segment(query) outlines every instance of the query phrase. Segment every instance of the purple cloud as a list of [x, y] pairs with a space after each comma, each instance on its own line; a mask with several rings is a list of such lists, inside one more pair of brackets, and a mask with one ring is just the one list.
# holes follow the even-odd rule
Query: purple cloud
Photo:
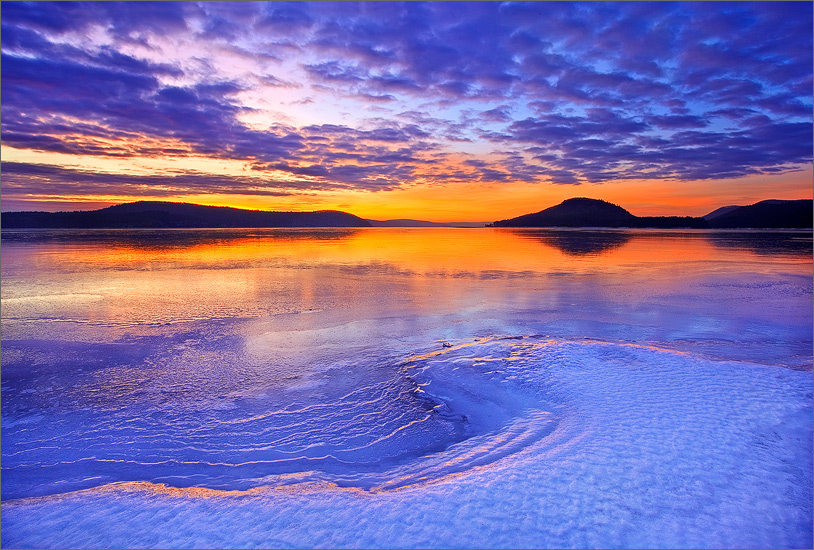
[[146, 176], [102, 173], [37, 164], [2, 162], [3, 180], [4, 189], [15, 195], [20, 194], [30, 195], [68, 193], [95, 195], [118, 194], [136, 196], [171, 196], [181, 194], [208, 193], [223, 194], [245, 194], [247, 189], [251, 187], [251, 194], [269, 196], [285, 196], [313, 189], [323, 189], [325, 185], [315, 185], [307, 180], [293, 181], [258, 180], [257, 178], [210, 175], [188, 172]]
[[[541, 181], [568, 184], [624, 178], [707, 179], [773, 172], [812, 162], [812, 4], [797, 2], [757, 3], [616, 3], [612, 2], [406, 3], [65, 2], [2, 3], [2, 140], [7, 146], [72, 155], [149, 156], [197, 154], [244, 161], [261, 171], [280, 170], [322, 188], [389, 189], [420, 180]], [[262, 87], [277, 88], [293, 111], [289, 119], [275, 118], [244, 98], [263, 93]], [[329, 100], [342, 106], [330, 125], [298, 122], [304, 108], [320, 115]], [[206, 56], [214, 50], [253, 67], [227, 73]], [[468, 159], [463, 166], [449, 164], [454, 149], [479, 142], [482, 157]], [[155, 54], [163, 47], [182, 49], [187, 44], [200, 47], [200, 54], [185, 61]], [[244, 122], [251, 116], [270, 119], [258, 126]]]

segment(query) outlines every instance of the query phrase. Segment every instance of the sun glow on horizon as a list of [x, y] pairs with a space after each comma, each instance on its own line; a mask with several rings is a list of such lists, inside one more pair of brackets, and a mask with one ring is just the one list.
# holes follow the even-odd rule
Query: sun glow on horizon
[[555, 205], [569, 198], [584, 197], [599, 199], [614, 203], [639, 216], [702, 216], [722, 206], [751, 204], [768, 199], [790, 200], [812, 198], [811, 182], [814, 175], [810, 169], [790, 174], [746, 177], [733, 182], [715, 182], [725, 188], [715, 195], [710, 195], [710, 182], [686, 182], [680, 187], [657, 181], [639, 180], [625, 182], [625, 186], [605, 184], [585, 184], [578, 186], [550, 186], [538, 184], [476, 184], [469, 182], [448, 183], [431, 186], [414, 186], [390, 191], [370, 192], [349, 191], [335, 192], [315, 190], [309, 193], [274, 196], [234, 193], [147, 195], [120, 195], [116, 194], [84, 195], [58, 194], [17, 197], [12, 201], [3, 200], [3, 211], [28, 210], [91, 210], [122, 203], [149, 200], [191, 203], [212, 206], [222, 206], [254, 210], [293, 211], [340, 210], [368, 219], [380, 220], [397, 219], [412, 219], [436, 222], [492, 222], [538, 211]]

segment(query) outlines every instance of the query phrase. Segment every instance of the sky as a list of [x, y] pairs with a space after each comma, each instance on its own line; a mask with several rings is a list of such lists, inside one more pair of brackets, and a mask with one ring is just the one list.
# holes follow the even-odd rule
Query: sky
[[723, 205], [812, 197], [812, 2], [528, 2], [2, 2], [2, 210], [86, 210], [134, 200], [162, 200], [268, 210], [307, 211], [337, 208], [370, 219], [414, 218], [435, 221], [492, 221], [538, 211], [574, 196], [612, 201], [638, 215], [703, 215]]

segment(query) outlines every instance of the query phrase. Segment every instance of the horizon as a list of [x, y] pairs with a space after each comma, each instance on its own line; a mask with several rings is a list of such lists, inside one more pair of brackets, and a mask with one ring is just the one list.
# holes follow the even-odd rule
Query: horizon
[[706, 4], [579, 2], [496, 3], [233, 3], [2, 3], [2, 211], [84, 211], [145, 199], [269, 211], [339, 210], [370, 220], [412, 219], [440, 223], [487, 223], [543, 210], [577, 195], [619, 204], [636, 216], [703, 216], [723, 206], [812, 198], [812, 3], [799, 2]]
[[[24, 210], [3, 210], [2, 213], [31, 212], [65, 213], [70, 212], [85, 212], [94, 211], [113, 206], [135, 202], [156, 202], [172, 204], [187, 204], [199, 206], [208, 206], [230, 208], [252, 211], [269, 212], [316, 212], [318, 211], [299, 211], [269, 210], [237, 207], [226, 205], [210, 205], [181, 201], [154, 200], [140, 199], [142, 200], [107, 205], [102, 207], [73, 210], [28, 211]], [[399, 220], [438, 223], [462, 223], [466, 224], [479, 223], [490, 224], [497, 221], [505, 220], [511, 218], [498, 218], [491, 220], [456, 220], [441, 222], [437, 222], [410, 216], [399, 218], [380, 219], [357, 216], [363, 219], [370, 221], [383, 222]], [[534, 210], [520, 215], [536, 213], [558, 205], [568, 200], [577, 199], [583, 199], [596, 200], [619, 206], [636, 216], [642, 216], [629, 210], [623, 205], [600, 199], [589, 197], [576, 196], [567, 198], [558, 203], [545, 206], [539, 210]], [[748, 206], [756, 203], [733, 205], [735, 204], [721, 205], [703, 215], [689, 217], [701, 217], [722, 208]], [[663, 215], [659, 214], [647, 214], [646, 216], [662, 217], [675, 216], [685, 216], [680, 214]], [[779, 199], [781, 200], [813, 200], [807, 197], [799, 199]], [[764, 199], [760, 202], [778, 199]], [[356, 215], [352, 212], [344, 212], [349, 214]]]

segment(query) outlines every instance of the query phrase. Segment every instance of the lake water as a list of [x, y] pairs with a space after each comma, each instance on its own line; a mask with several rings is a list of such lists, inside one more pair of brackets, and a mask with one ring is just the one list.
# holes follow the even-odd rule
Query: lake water
[[812, 233], [808, 232], [370, 228], [346, 229], [3, 231], [2, 238], [2, 545], [19, 547], [809, 547], [812, 537]]

